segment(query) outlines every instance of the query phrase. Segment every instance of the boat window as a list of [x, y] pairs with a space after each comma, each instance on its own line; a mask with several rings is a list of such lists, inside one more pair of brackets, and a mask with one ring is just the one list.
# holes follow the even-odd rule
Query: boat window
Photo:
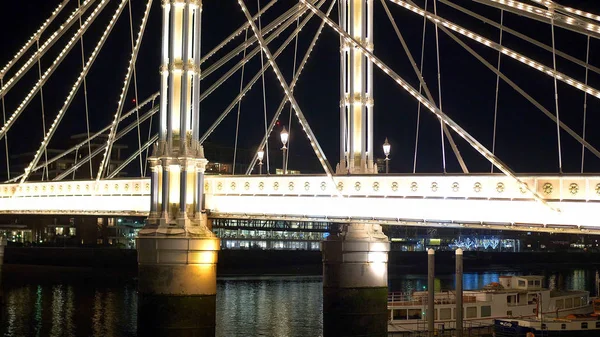
[[490, 317], [491, 315], [491, 306], [481, 306], [481, 317]]
[[568, 298], [566, 299], [565, 300], [565, 308], [572, 308], [573, 306], [573, 300], [572, 298]]
[[566, 324], [561, 324], [561, 328], [562, 330], [566, 330]]
[[564, 307], [564, 300], [562, 299], [558, 300], [556, 300], [556, 308], [559, 309], [563, 309]]
[[576, 297], [572, 300], [574, 300], [574, 307], [578, 307], [581, 306], [581, 297]]
[[512, 317], [513, 314], [512, 311], [507, 311], [507, 315], [508, 317]]
[[547, 325], [545, 324], [541, 324], [541, 329], [543, 330], [547, 330]]
[[600, 328], [600, 321], [598, 322], [596, 322], [596, 328]]
[[582, 324], [581, 322], [581, 327], [582, 329], [586, 329], [588, 328], [588, 324], [587, 322], [583, 322]]
[[528, 286], [533, 286], [534, 285], [534, 281], [533, 280], [529, 280], [528, 282]]
[[524, 287], [526, 286], [526, 282], [523, 280], [519, 280], [518, 282], [518, 286], [520, 287]]
[[420, 319], [422, 318], [422, 314], [421, 309], [408, 309], [408, 319]]
[[396, 320], [406, 320], [407, 318], [407, 309], [395, 309], [393, 312], [393, 319]]
[[440, 311], [440, 319], [443, 320], [450, 320], [451, 318], [452, 309], [450, 308], [441, 308]]
[[541, 286], [541, 281], [540, 280], [536, 280], [535, 283], [536, 286]]
[[466, 312], [466, 318], [476, 318], [477, 316], [477, 307], [473, 306], [474, 307], [467, 307]]

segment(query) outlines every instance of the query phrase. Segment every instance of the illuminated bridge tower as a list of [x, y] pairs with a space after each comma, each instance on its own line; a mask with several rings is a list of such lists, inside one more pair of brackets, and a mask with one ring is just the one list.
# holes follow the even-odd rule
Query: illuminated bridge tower
[[[387, 271], [387, 261], [390, 245], [379, 224], [350, 223], [341, 226], [338, 233], [332, 233], [322, 245], [323, 257], [323, 296], [324, 328], [325, 336], [387, 336], [387, 298], [388, 294]], [[373, 100], [372, 63], [362, 51], [341, 40], [341, 55], [340, 160], [335, 173], [342, 175], [351, 174], [377, 174], [377, 168], [373, 160]], [[341, 0], [341, 27], [369, 50], [373, 51], [373, 0]]]
[[[208, 161], [204, 158], [203, 149], [199, 142], [200, 54], [202, 0], [162, 0], [163, 13], [162, 24], [160, 119], [159, 141], [154, 147], [152, 155], [149, 159], [151, 170], [151, 207], [146, 226], [140, 231], [137, 241], [139, 272], [138, 291], [143, 295], [171, 296], [170, 303], [173, 297], [199, 297], [214, 304], [216, 289], [216, 267], [219, 241], [207, 226], [207, 218], [203, 210], [204, 169]], [[180, 316], [176, 324], [185, 325]], [[169, 310], [165, 310], [162, 316], [169, 316]]]

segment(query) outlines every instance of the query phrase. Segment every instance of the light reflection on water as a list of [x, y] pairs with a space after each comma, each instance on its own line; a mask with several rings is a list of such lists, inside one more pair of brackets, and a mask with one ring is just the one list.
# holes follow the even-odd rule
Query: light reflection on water
[[[111, 281], [101, 275], [81, 279], [75, 274], [55, 280], [39, 279], [35, 277], [23, 278], [3, 284], [5, 305], [0, 309], [0, 336], [137, 336], [137, 294], [133, 277], [120, 281]], [[287, 276], [283, 277], [257, 277], [223, 278], [218, 281], [216, 317], [217, 321], [216, 336], [322, 336], [322, 283], [320, 277]], [[545, 285], [554, 289], [586, 289], [596, 294], [596, 271], [588, 268], [545, 274]], [[427, 282], [426, 275], [407, 274], [390, 277], [390, 291], [410, 292], [426, 289]], [[500, 275], [531, 273], [514, 271], [505, 273], [494, 272], [464, 273], [464, 286], [466, 290], [477, 289], [497, 280]], [[435, 282], [436, 290], [452, 289], [454, 285], [454, 275], [440, 275]]]

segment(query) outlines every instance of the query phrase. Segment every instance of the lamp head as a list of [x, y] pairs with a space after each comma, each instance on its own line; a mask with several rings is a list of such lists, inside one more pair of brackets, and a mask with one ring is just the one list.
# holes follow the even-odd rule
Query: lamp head
[[389, 142], [388, 141], [387, 136], [383, 145], [383, 150], [386, 157], [389, 156], [391, 150], [391, 146]]
[[285, 147], [287, 143], [289, 138], [289, 134], [284, 125], [283, 129], [280, 134], [281, 142], [282, 142], [284, 147]]

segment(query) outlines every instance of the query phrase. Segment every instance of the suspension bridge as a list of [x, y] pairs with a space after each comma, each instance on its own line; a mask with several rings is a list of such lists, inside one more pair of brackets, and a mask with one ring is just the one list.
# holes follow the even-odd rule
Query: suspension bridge
[[[164, 224], [184, 224], [203, 212], [210, 218], [248, 218], [351, 223], [503, 229], [552, 232], [595, 233], [600, 230], [597, 210], [600, 203], [600, 175], [584, 171], [585, 156], [600, 158], [600, 153], [586, 136], [588, 101], [600, 99], [600, 93], [589, 80], [600, 72], [590, 61], [590, 49], [600, 36], [600, 16], [551, 1], [481, 0], [470, 1], [435, 0], [418, 4], [410, 0], [382, 0], [375, 9], [376, 1], [334, 0], [260, 1], [251, 10], [245, 1], [238, 1], [240, 25], [202, 56], [199, 37], [203, 4], [199, 1], [145, 1], [143, 7], [130, 0], [61, 1], [0, 71], [0, 94], [3, 116], [0, 139], [4, 143], [6, 178], [0, 186], [0, 214], [59, 214], [148, 216]], [[413, 172], [378, 174], [374, 141], [375, 92], [379, 81], [372, 81], [375, 70], [389, 78], [397, 91], [413, 98], [418, 115], [432, 114], [438, 121], [444, 167], [436, 174], [416, 172], [420, 124], [417, 120]], [[505, 85], [556, 127], [558, 173], [528, 174], [513, 171], [496, 153], [496, 122], [502, 98], [498, 87]], [[439, 41], [442, 37], [471, 55], [471, 62], [484, 66], [495, 78], [489, 89], [495, 92], [493, 142], [479, 140], [443, 110]], [[311, 127], [320, 117], [303, 113], [303, 98], [293, 94], [322, 32], [328, 30], [339, 37], [339, 97], [330, 98], [339, 104], [339, 161], [332, 165]], [[239, 144], [240, 113], [245, 96], [259, 92], [264, 104], [253, 109], [263, 134], [252, 146], [255, 150], [247, 171], [236, 174], [205, 176], [204, 142], [229, 118], [236, 118], [235, 149]], [[113, 111], [112, 123], [96, 130], [87, 97], [94, 78], [90, 73], [119, 23], [126, 25], [128, 61], [117, 101], [104, 106]], [[297, 134], [304, 133], [324, 173], [320, 175], [271, 174], [275, 165], [269, 158], [277, 149], [268, 141], [289, 105], [289, 127], [295, 118]], [[410, 80], [379, 56], [373, 42], [377, 30], [373, 12], [380, 10], [385, 14], [394, 33], [400, 56], [410, 62]], [[142, 41], [160, 39], [160, 91], [141, 99], [139, 91], [141, 73], [158, 71], [140, 67]], [[43, 134], [27, 165], [16, 173], [11, 164], [11, 155], [23, 132], [18, 123], [29, 123], [40, 111]], [[502, 69], [508, 63], [540, 74], [530, 81], [544, 80], [551, 86], [552, 106], [545, 106], [519, 84], [528, 78], [510, 78]], [[58, 129], [69, 110], [84, 115], [86, 138], [61, 153], [49, 152], [52, 144], [70, 136], [68, 129]], [[233, 82], [236, 74], [241, 76], [238, 93], [213, 121], [204, 118], [201, 102], [210, 99]], [[559, 112], [561, 92], [582, 96], [583, 128], [567, 125]], [[415, 16], [422, 20], [422, 41], [418, 51], [411, 50], [397, 21], [398, 16]], [[546, 27], [552, 43], [530, 37], [527, 32], [513, 29], [503, 22], [510, 14]], [[581, 171], [563, 173], [564, 137], [581, 148]], [[435, 35], [436, 77], [432, 80], [424, 75], [425, 31]], [[557, 30], [583, 40], [584, 58], [558, 49], [555, 34]], [[473, 172], [457, 147], [472, 149], [491, 164], [491, 172]], [[150, 12], [162, 6], [162, 36], [147, 36]], [[438, 12], [438, 6], [487, 25], [481, 32]], [[50, 109], [45, 93], [51, 86], [69, 89], [59, 107]], [[129, 157], [115, 164], [113, 148], [125, 140], [138, 142]], [[68, 84], [52, 76], [66, 62], [74, 80]], [[267, 111], [266, 93], [284, 96], [275, 112]], [[75, 162], [50, 178], [49, 167], [69, 157]], [[317, 29], [305, 42], [305, 54], [298, 47], [301, 31], [306, 32], [312, 21]], [[453, 153], [462, 171], [448, 174], [445, 160]], [[294, 57], [292, 74], [282, 72], [282, 58]], [[524, 44], [547, 52], [544, 57], [517, 49]], [[277, 85], [266, 85], [265, 74], [273, 72]], [[259, 63], [258, 71], [249, 79], [250, 63]], [[556, 66], [568, 63], [579, 72], [570, 75], [568, 67]], [[519, 40], [519, 44], [505, 44], [506, 36]], [[495, 53], [496, 62], [490, 62], [489, 53]], [[89, 179], [77, 178], [89, 170]], [[288, 174], [288, 159], [281, 167]]]

